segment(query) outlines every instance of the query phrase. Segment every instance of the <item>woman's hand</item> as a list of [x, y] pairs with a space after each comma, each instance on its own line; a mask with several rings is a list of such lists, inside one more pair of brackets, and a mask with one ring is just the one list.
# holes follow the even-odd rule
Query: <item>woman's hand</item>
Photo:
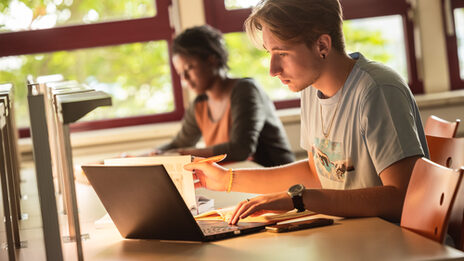
[[273, 213], [286, 212], [291, 210], [294, 208], [292, 200], [287, 192], [281, 192], [279, 193], [267, 194], [243, 201], [239, 203], [235, 209], [233, 214], [230, 220], [229, 219], [229, 224], [236, 224], [239, 220], [251, 215], [253, 216], [262, 214], [267, 213]]
[[209, 162], [201, 163], [195, 163], [203, 158], [195, 157], [193, 162], [185, 165], [184, 168], [185, 169], [193, 172], [194, 181], [196, 179], [200, 181], [195, 184], [195, 188], [203, 187], [211, 190], [224, 191], [227, 189], [229, 179], [228, 170], [215, 163], [207, 163]]

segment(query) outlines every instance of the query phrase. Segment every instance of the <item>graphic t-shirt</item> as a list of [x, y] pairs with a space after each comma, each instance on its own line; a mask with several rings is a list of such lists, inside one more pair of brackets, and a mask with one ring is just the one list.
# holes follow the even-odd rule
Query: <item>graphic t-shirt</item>
[[355, 189], [382, 185], [379, 175], [385, 168], [404, 158], [417, 155], [429, 157], [422, 124], [417, 106], [411, 92], [406, 84], [398, 74], [384, 65], [367, 60], [359, 52], [349, 55], [357, 60], [344, 85], [334, 96], [324, 99], [320, 91], [312, 87], [305, 88], [301, 94], [301, 147], [312, 153], [316, 169], [323, 188], [334, 189]]

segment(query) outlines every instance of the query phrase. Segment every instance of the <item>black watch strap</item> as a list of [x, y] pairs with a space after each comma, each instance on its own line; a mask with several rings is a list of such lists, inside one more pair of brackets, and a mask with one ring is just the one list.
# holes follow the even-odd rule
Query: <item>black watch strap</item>
[[293, 196], [292, 198], [293, 204], [295, 209], [297, 209], [297, 212], [301, 212], [305, 211], [305, 208], [303, 202], [302, 196], [298, 196], [300, 195], [296, 196]]

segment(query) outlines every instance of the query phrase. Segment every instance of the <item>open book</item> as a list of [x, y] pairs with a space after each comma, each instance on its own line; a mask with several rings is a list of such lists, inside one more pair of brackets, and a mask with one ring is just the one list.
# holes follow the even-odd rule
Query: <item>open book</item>
[[192, 158], [190, 155], [179, 155], [177, 156], [163, 156], [141, 157], [117, 158], [113, 158], [104, 160], [105, 165], [121, 166], [134, 165], [163, 165], [185, 202], [187, 206], [190, 210], [197, 210], [197, 206], [193, 178], [192, 173], [188, 171], [184, 170], [183, 166], [191, 162]]
[[[261, 222], [261, 223], [265, 222], [274, 221], [278, 222], [291, 219], [312, 215], [315, 215], [316, 213], [306, 210], [302, 212], [297, 212], [297, 210], [293, 210], [291, 211], [279, 214], [271, 213], [267, 213], [262, 215], [256, 216], [249, 216], [244, 219], [239, 220], [242, 222]], [[196, 220], [222, 220], [227, 222], [231, 219], [235, 206], [224, 208], [221, 209], [212, 210], [196, 216], [195, 217]]]

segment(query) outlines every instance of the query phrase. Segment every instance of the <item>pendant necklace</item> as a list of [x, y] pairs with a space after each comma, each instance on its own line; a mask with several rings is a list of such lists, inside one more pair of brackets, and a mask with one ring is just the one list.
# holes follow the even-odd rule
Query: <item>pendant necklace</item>
[[326, 140], [327, 140], [328, 137], [330, 133], [334, 120], [339, 108], [339, 106], [343, 97], [343, 87], [345, 86], [342, 86], [341, 95], [337, 103], [337, 105], [331, 120], [329, 124], [328, 129], [327, 131], [323, 131], [325, 130], [324, 126], [324, 122], [322, 112], [322, 106], [320, 103], [320, 114], [321, 120], [322, 132]]

